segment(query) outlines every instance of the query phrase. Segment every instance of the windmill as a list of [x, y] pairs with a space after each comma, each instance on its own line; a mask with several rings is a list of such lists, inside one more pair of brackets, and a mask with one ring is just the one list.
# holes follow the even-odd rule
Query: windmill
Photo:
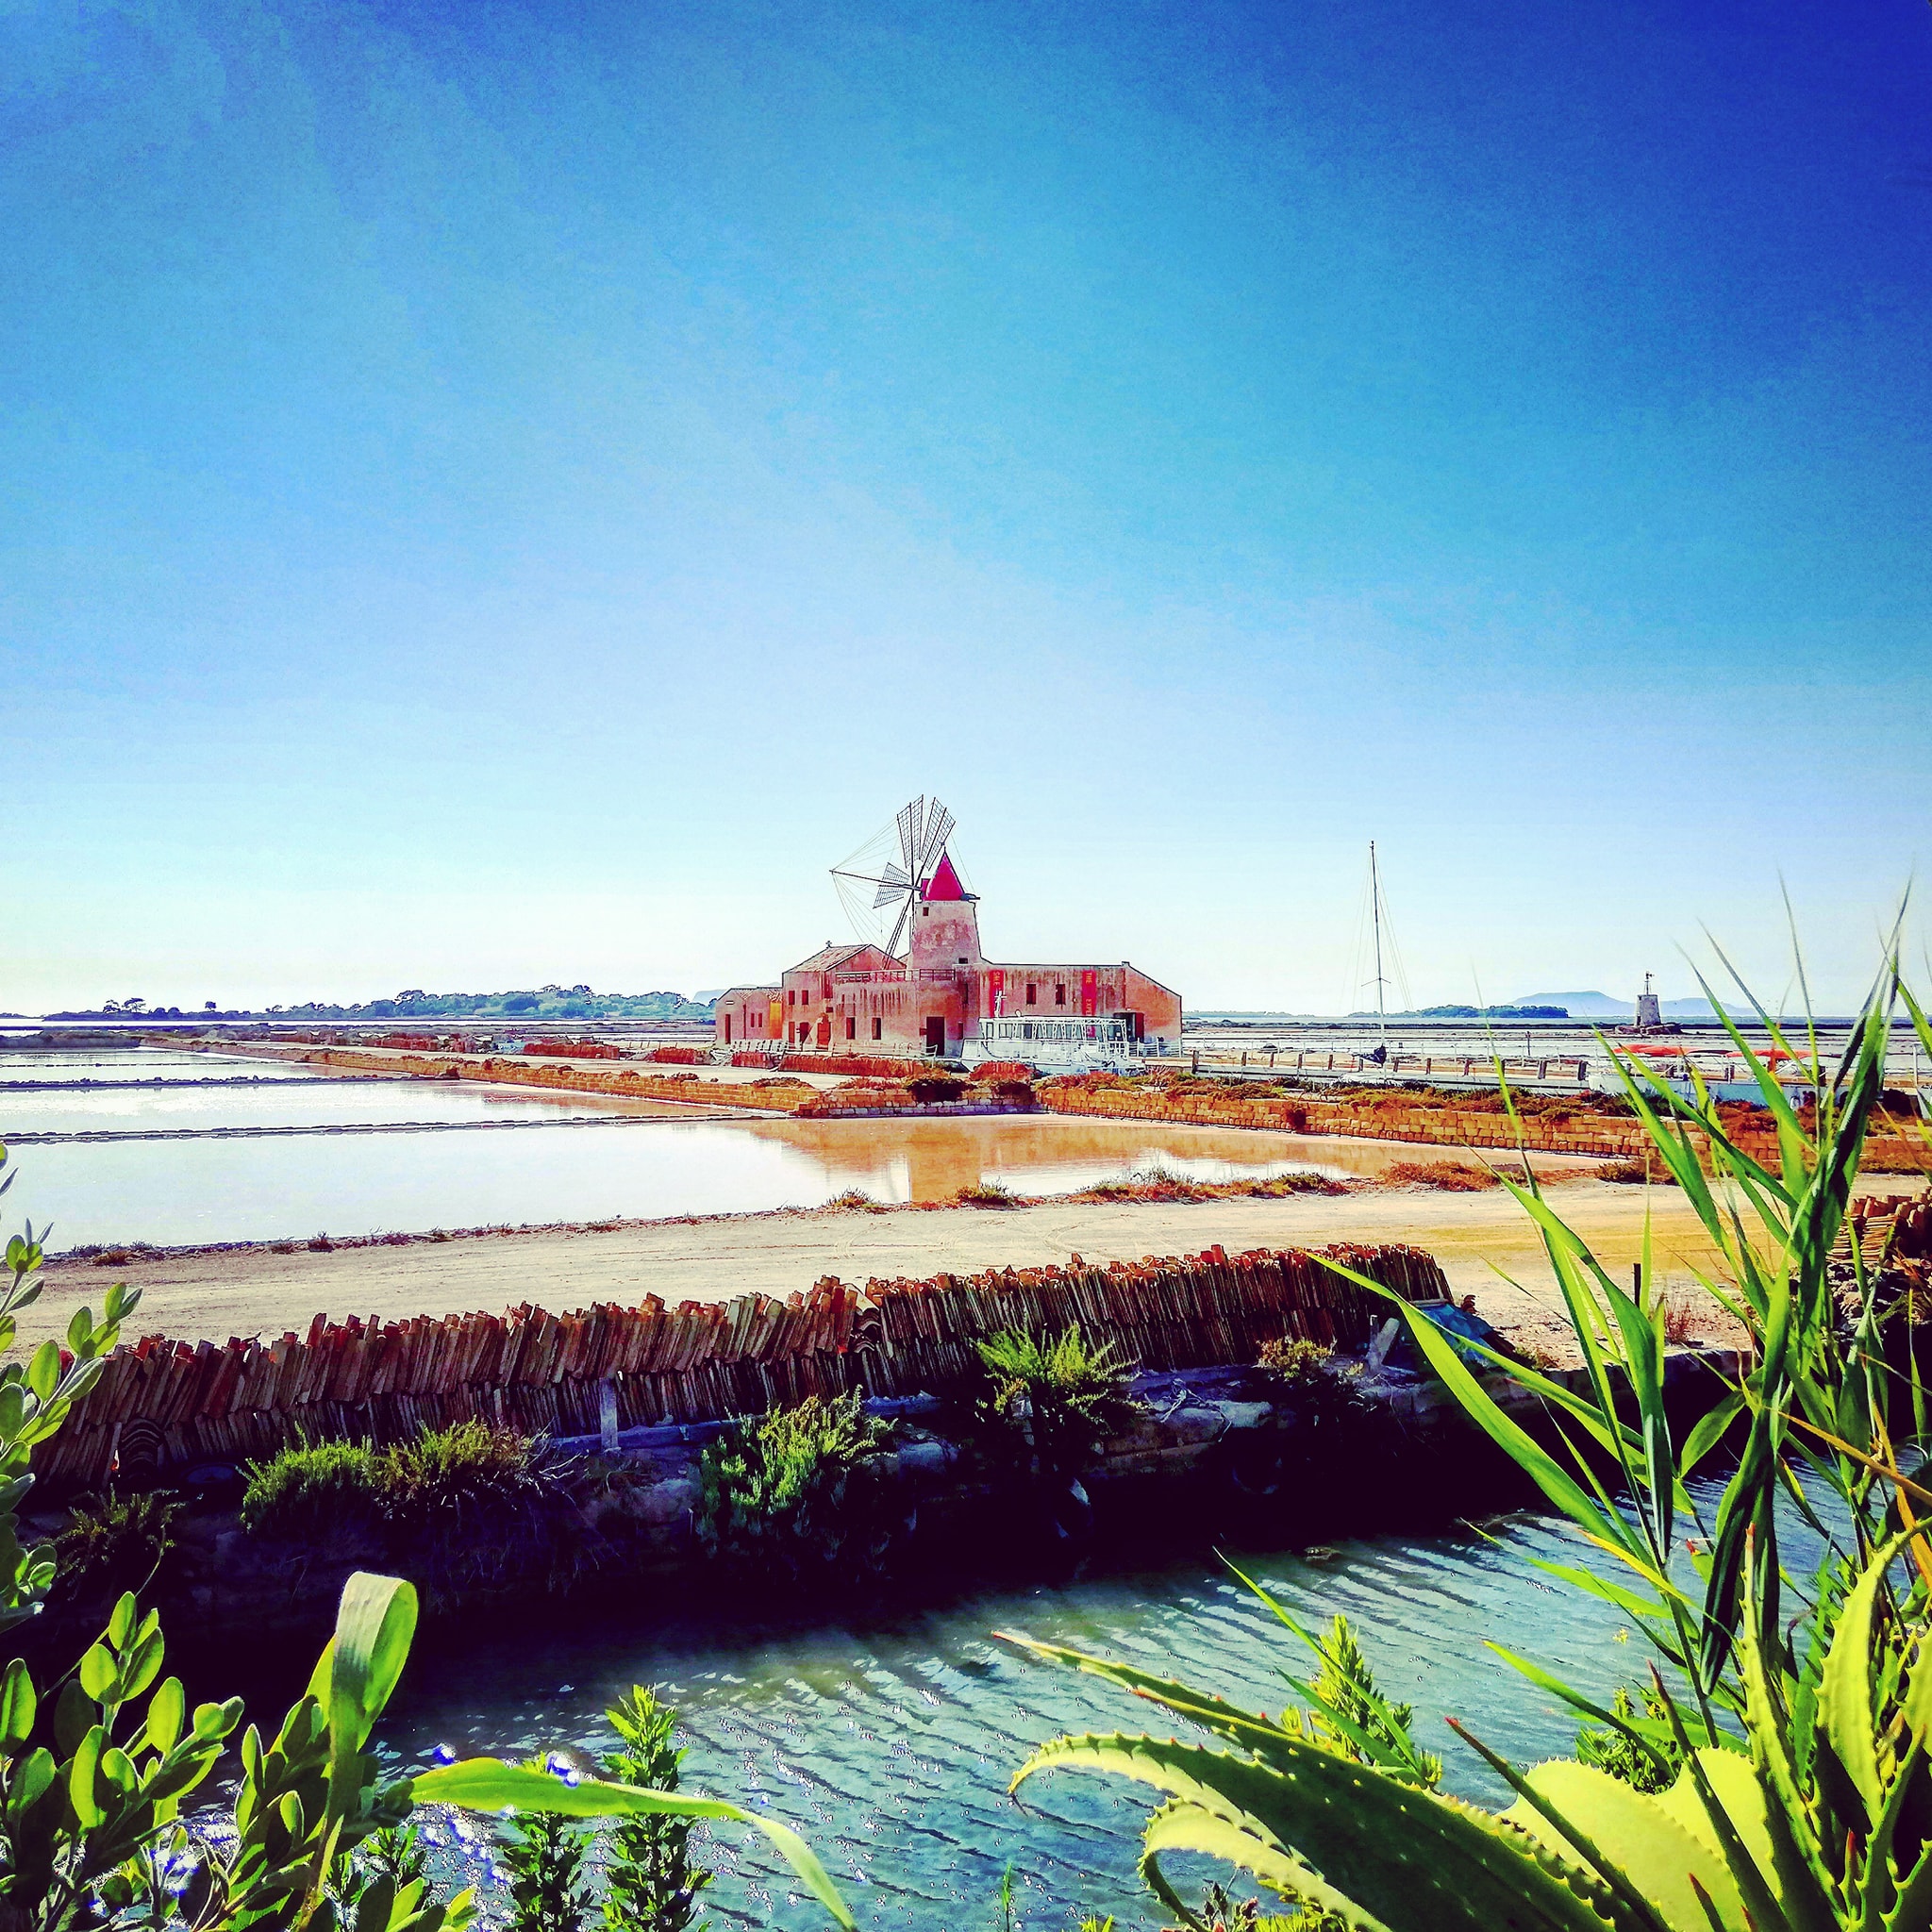
[[884, 930], [886, 914], [891, 916], [891, 939], [878, 940], [888, 953], [896, 955], [911, 908], [938, 867], [956, 820], [940, 801], [920, 796], [908, 803], [895, 817], [830, 872], [854, 931], [868, 939]]

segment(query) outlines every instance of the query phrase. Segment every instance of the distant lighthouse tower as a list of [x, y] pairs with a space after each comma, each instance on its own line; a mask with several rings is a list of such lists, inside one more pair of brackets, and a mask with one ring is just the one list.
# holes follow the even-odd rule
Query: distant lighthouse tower
[[1663, 1024], [1659, 998], [1652, 990], [1654, 975], [1646, 972], [1644, 990], [1637, 998], [1635, 1023], [1636, 1028], [1641, 1031], [1660, 1029]]

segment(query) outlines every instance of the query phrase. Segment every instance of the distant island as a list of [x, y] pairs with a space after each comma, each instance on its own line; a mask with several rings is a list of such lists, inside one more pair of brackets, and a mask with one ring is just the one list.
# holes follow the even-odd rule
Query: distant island
[[709, 1022], [713, 1007], [671, 991], [637, 994], [599, 993], [588, 986], [547, 985], [537, 989], [487, 993], [431, 993], [419, 989], [406, 990], [390, 998], [347, 1005], [309, 1002], [258, 1010], [221, 1010], [211, 1001], [199, 1009], [147, 1005], [144, 1000], [108, 1001], [99, 1009], [47, 1014], [49, 1021], [199, 1019], [208, 1021], [350, 1022], [397, 1020], [433, 1020], [510, 1022], [643, 1020]]

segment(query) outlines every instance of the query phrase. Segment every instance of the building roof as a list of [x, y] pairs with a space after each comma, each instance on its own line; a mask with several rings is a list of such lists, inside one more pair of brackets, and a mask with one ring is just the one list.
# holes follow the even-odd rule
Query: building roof
[[921, 892], [923, 899], [928, 902], [959, 902], [968, 900], [971, 896], [965, 891], [948, 853], [942, 854], [939, 866]]
[[859, 955], [875, 954], [881, 961], [891, 964], [898, 964], [881, 948], [869, 943], [836, 945], [829, 942], [817, 953], [787, 969], [788, 973], [808, 972], [823, 973], [834, 971], [847, 964]]

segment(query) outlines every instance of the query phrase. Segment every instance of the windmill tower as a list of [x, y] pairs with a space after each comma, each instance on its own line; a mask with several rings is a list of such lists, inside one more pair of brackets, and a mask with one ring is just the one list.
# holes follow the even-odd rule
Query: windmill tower
[[1639, 1030], [1659, 1029], [1662, 1024], [1659, 997], [1652, 991], [1654, 975], [1646, 972], [1643, 991], [1637, 998], [1635, 1024]]

